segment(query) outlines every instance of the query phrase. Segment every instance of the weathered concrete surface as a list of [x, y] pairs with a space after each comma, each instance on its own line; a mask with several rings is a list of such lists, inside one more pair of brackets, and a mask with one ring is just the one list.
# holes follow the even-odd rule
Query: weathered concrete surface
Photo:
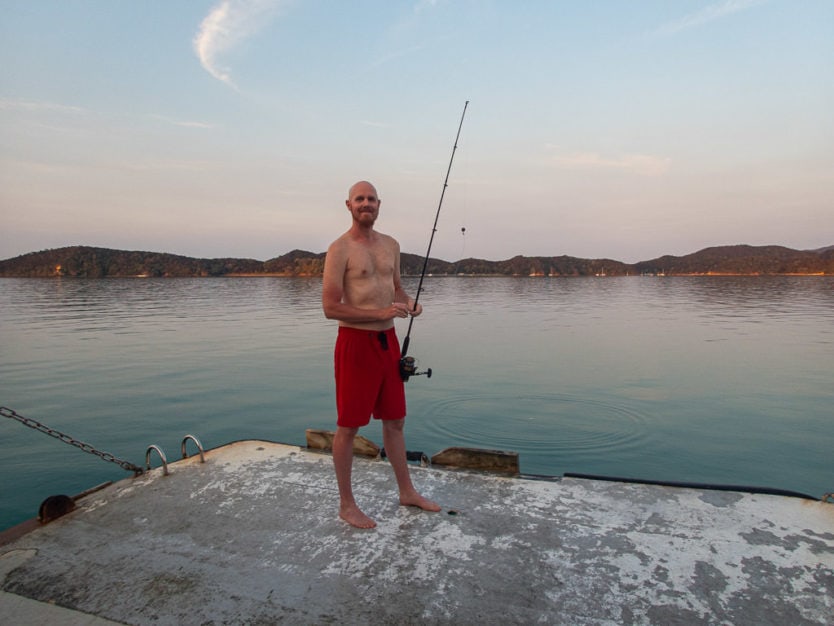
[[387, 462], [355, 459], [354, 476], [358, 501], [380, 524], [374, 531], [355, 530], [338, 519], [331, 457], [280, 444], [248, 441], [207, 452], [205, 465], [197, 457], [173, 464], [168, 478], [156, 469], [147, 476], [122, 481], [79, 501], [76, 511], [0, 548], [0, 562], [13, 562], [1, 584], [0, 615], [4, 615], [10, 598], [27, 597], [126, 624], [266, 624], [277, 623], [484, 624], [531, 623], [566, 624], [830, 624], [834, 615], [834, 505], [785, 497], [572, 479], [541, 481], [412, 467], [417, 487], [444, 505], [444, 512], [433, 514], [398, 506], [392, 474]]

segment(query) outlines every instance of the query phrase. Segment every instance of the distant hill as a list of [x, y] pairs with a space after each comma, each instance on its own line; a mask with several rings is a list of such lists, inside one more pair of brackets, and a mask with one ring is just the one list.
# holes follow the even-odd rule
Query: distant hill
[[764, 246], [734, 245], [707, 248], [695, 253], [681, 257], [667, 256], [634, 264], [635, 269], [640, 273], [676, 275], [703, 274], [773, 275], [788, 274], [834, 274], [834, 247], [825, 248], [820, 251], [801, 251], [779, 246]]
[[197, 276], [215, 276], [238, 272], [263, 272], [263, 262], [240, 259], [199, 259], [163, 253], [118, 250], [81, 246], [74, 246], [31, 253], [0, 262], [0, 276], [35, 277], [64, 276], [93, 278], [121, 276], [169, 276], [174, 277]]
[[320, 275], [323, 267], [324, 253], [318, 254], [297, 250], [265, 262], [256, 260], [227, 258], [213, 259], [194, 258], [164, 253], [135, 251], [126, 251], [84, 246], [75, 246], [30, 253], [0, 262], [0, 277], [40, 277], [61, 276], [94, 278], [109, 277], [206, 277], [213, 276], [274, 274], [290, 276], [311, 275]]
[[[492, 261], [470, 258], [452, 262], [429, 258], [427, 273], [437, 275], [547, 276], [618, 276], [642, 274], [659, 275], [729, 275], [834, 274], [834, 245], [812, 251], [801, 251], [779, 246], [734, 245], [707, 248], [685, 256], [665, 256], [631, 265], [611, 259], [583, 259], [569, 256], [535, 257], [517, 256], [503, 261]], [[193, 277], [271, 275], [276, 276], [321, 276], [323, 269], [325, 254], [296, 250], [266, 261], [233, 258], [203, 259], [156, 252], [127, 251], [83, 246], [74, 246], [29, 253], [0, 262], [0, 277], [52, 277], [59, 276], [97, 278], [108, 277]], [[403, 275], [420, 275], [425, 258], [404, 252], [401, 256], [401, 271]]]

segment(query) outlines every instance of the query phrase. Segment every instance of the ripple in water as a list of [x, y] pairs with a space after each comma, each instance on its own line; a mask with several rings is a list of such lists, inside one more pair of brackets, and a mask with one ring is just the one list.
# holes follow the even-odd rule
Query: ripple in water
[[648, 447], [650, 442], [650, 421], [648, 417], [626, 407], [599, 400], [556, 394], [515, 396], [501, 394], [464, 396], [437, 401], [421, 408], [420, 427], [438, 449], [458, 445], [523, 452], [521, 456], [522, 470], [528, 472], [553, 471], [554, 459], [570, 459], [579, 456], [587, 461]]

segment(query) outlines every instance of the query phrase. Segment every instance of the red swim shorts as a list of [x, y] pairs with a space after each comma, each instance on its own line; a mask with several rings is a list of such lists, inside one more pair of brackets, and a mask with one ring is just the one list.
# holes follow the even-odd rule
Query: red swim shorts
[[383, 331], [373, 331], [340, 326], [334, 353], [338, 426], [357, 428], [368, 424], [372, 414], [375, 419], [396, 420], [404, 418], [406, 413], [404, 385], [399, 372], [400, 348], [394, 327]]

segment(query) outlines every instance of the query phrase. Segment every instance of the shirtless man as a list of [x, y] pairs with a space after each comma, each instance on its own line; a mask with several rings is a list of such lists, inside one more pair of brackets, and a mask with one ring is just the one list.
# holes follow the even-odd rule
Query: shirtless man
[[396, 477], [401, 505], [418, 507], [428, 511], [439, 511], [442, 507], [417, 493], [411, 481], [407, 464], [403, 430], [406, 410], [404, 386], [399, 374], [400, 347], [394, 329], [394, 319], [420, 315], [423, 307], [407, 296], [401, 285], [399, 244], [394, 238], [373, 230], [381, 202], [372, 184], [362, 180], [351, 187], [346, 205], [352, 217], [351, 228], [329, 246], [326, 257], [323, 276], [322, 303], [325, 317], [340, 321], [335, 353], [336, 389], [338, 420], [333, 446], [333, 457], [340, 497], [339, 517], [355, 527], [372, 529], [377, 524], [359, 508], [353, 496], [351, 478], [354, 438], [360, 427], [367, 425], [371, 416], [382, 421], [384, 447]]

